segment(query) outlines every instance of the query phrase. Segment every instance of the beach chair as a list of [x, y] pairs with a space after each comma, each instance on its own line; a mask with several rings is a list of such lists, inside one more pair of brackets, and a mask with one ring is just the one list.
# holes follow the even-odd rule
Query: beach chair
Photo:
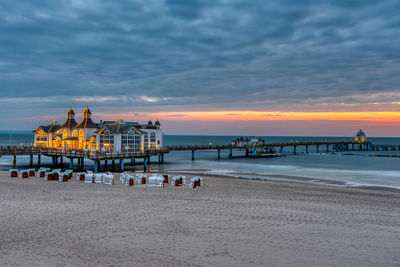
[[165, 180], [164, 176], [157, 174], [155, 175], [153, 175], [149, 177], [148, 182], [148, 186], [155, 187], [164, 187], [164, 180]]
[[77, 173], [77, 175], [76, 180], [79, 181], [84, 181], [85, 179], [85, 173], [84, 172], [81, 172]]
[[68, 179], [71, 179], [73, 175], [73, 170], [69, 169], [64, 172], [68, 174]]
[[169, 183], [169, 175], [163, 174], [165, 175], [162, 175], [164, 178], [163, 182], [165, 183]]
[[85, 183], [89, 184], [90, 182], [90, 184], [93, 183], [93, 178], [94, 178], [93, 174], [85, 174], [84, 184]]
[[17, 178], [18, 176], [18, 169], [10, 169], [9, 173], [9, 177], [12, 178]]
[[139, 184], [146, 184], [146, 178], [147, 176], [143, 173], [137, 173], [135, 176], [136, 183]]
[[181, 175], [177, 176], [174, 176], [171, 181], [171, 186], [180, 186], [186, 184], [186, 177]]
[[35, 175], [39, 178], [44, 178], [46, 173], [46, 170], [44, 169], [40, 169], [37, 171], [37, 175]]
[[196, 176], [192, 178], [190, 182], [190, 186], [191, 188], [195, 188], [202, 185], [203, 184], [202, 181], [203, 181], [202, 177]]
[[19, 178], [23, 178], [22, 179], [30, 177], [29, 176], [29, 171], [27, 170], [21, 170], [19, 173]]
[[126, 186], [133, 186], [134, 184], [134, 180], [135, 180], [133, 176], [129, 175], [127, 175], [124, 179], [124, 183], [122, 183]]
[[35, 175], [35, 169], [30, 169], [28, 170], [29, 176], [30, 177], [34, 177]]
[[103, 174], [94, 174], [94, 183], [100, 184], [98, 183], [103, 183]]
[[62, 173], [59, 173], [59, 177], [58, 181], [63, 182], [68, 182], [69, 178], [69, 174], [66, 172]]
[[114, 183], [114, 175], [110, 174], [112, 175], [106, 174], [103, 178], [103, 180], [104, 184], [109, 185], [113, 185]]

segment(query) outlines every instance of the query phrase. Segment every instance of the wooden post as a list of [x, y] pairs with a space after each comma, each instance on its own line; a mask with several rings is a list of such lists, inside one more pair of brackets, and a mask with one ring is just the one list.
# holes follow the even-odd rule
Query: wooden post
[[195, 150], [192, 150], [192, 160], [195, 160]]
[[33, 166], [33, 154], [30, 154], [30, 168], [34, 167]]
[[326, 152], [329, 152], [329, 144], [325, 145], [328, 146], [326, 148]]
[[309, 153], [308, 145], [306, 145], [306, 153]]
[[41, 156], [39, 153], [37, 156], [38, 167], [40, 167], [41, 163]]
[[233, 149], [230, 149], [229, 152], [229, 157], [232, 158], [233, 154]]
[[222, 158], [221, 157], [220, 153], [221, 151], [222, 150], [218, 149], [218, 159]]
[[316, 148], [317, 153], [319, 153], [319, 143], [318, 145], [317, 143]]
[[13, 155], [13, 167], [15, 170], [16, 166], [16, 155]]
[[106, 160], [104, 160], [105, 171], [109, 170], [108, 169], [108, 161]]
[[293, 147], [293, 153], [296, 154], [296, 150], [297, 146], [295, 144]]
[[63, 166], [63, 156], [60, 156], [60, 166]]
[[132, 158], [131, 161], [131, 165], [135, 165], [135, 158]]
[[112, 171], [114, 171], [115, 167], [115, 161], [113, 158], [112, 163]]
[[84, 159], [82, 156], [81, 161], [81, 170], [84, 170]]
[[70, 161], [69, 168], [72, 169], [73, 169], [73, 159], [71, 156]]

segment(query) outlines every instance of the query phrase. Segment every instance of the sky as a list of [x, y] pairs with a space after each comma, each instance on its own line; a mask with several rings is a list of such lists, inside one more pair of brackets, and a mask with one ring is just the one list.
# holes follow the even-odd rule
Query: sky
[[224, 0], [109, 0], [1, 0], [0, 6], [0, 130], [32, 130], [55, 119], [62, 124], [67, 108], [73, 108], [78, 115], [88, 106], [92, 111], [94, 120], [123, 119], [129, 121], [145, 122], [159, 119], [166, 134], [284, 135], [351, 136], [361, 127], [370, 136], [400, 136], [400, 2], [396, 0], [335, 0], [331, 1], [311, 0], [250, 0], [246, 1]]

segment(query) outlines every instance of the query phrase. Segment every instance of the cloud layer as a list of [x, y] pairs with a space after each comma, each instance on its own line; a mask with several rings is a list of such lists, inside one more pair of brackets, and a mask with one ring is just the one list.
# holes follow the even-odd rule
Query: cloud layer
[[177, 0], [119, 1], [83, 0], [54, 0], [26, 1], [4, 0], [0, 2], [0, 111], [11, 110], [21, 115], [27, 112], [42, 115], [49, 113], [62, 114], [67, 107], [82, 107], [88, 105], [101, 112], [117, 112], [166, 111], [177, 112], [201, 110], [315, 111], [398, 111], [400, 100], [400, 3], [396, 0], [368, 1], [321, 1], [313, 0], [293, 1]]

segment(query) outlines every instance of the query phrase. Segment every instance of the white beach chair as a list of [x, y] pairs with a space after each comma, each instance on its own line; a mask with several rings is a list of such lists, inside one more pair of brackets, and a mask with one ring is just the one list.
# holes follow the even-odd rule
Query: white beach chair
[[93, 183], [93, 178], [94, 178], [93, 174], [85, 174], [85, 178], [84, 183], [90, 184]]
[[98, 183], [103, 183], [103, 174], [94, 174], [94, 183], [100, 184]]
[[157, 175], [153, 175], [149, 177], [148, 182], [148, 186], [155, 187], [163, 187], [164, 185], [164, 177], [162, 175], [156, 174]]
[[114, 183], [114, 175], [105, 175], [103, 178], [103, 180], [104, 184], [109, 185], [113, 185]]

